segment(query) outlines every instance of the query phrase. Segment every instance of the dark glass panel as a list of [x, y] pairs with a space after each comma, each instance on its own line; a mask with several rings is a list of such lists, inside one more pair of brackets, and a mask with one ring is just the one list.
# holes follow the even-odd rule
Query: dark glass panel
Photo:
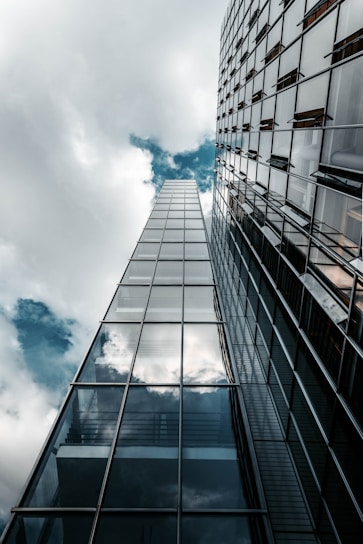
[[[182, 544], [236, 544], [251, 544], [257, 541], [252, 537], [251, 523], [252, 519], [247, 516], [235, 515], [226, 516], [213, 514], [213, 515], [198, 516], [184, 515], [182, 519]], [[259, 542], [264, 542], [264, 539], [258, 541]]]
[[156, 383], [160, 382], [169, 383], [179, 383], [180, 375], [181, 349], [181, 325], [167, 324], [144, 324], [141, 336], [133, 371], [132, 382]]
[[179, 391], [177, 387], [145, 387], [135, 386], [130, 388], [123, 416], [116, 449], [106, 490], [104, 506], [108, 507], [145, 508], [175, 508], [177, 503], [178, 449]]
[[362, 393], [363, 389], [363, 359], [351, 345], [347, 341], [343, 360], [340, 387], [342, 394], [359, 423], [363, 427], [363, 397]]
[[177, 529], [176, 516], [170, 515], [154, 514], [150, 515], [143, 513], [135, 513], [119, 514], [113, 516], [105, 514], [101, 515], [95, 538], [95, 544], [126, 544], [174, 544], [178, 541], [176, 535]]
[[84, 382], [126, 382], [132, 359], [135, 352], [140, 330], [140, 325], [136, 324], [103, 324], [95, 339], [80, 376], [79, 381]]
[[344, 339], [343, 335], [327, 314], [315, 300], [311, 295], [306, 292], [304, 297], [304, 301], [302, 313], [302, 327], [319, 355], [326, 368], [336, 383], [339, 375], [340, 363]]
[[50, 515], [36, 516], [18, 515], [12, 528], [8, 535], [7, 540], [7, 544], [88, 544], [93, 521], [93, 515], [87, 515], [78, 513], [75, 515]]
[[74, 390], [69, 400], [63, 416], [57, 425], [55, 433], [49, 442], [47, 449], [21, 506], [32, 507], [84, 507], [97, 506], [99, 493], [103, 479], [122, 399], [124, 388], [109, 387], [81, 388]]
[[236, 434], [240, 417], [236, 404], [235, 391], [228, 388], [183, 388], [183, 469], [182, 473], [183, 483], [183, 508], [245, 508], [247, 505], [241, 473], [241, 459], [237, 444], [239, 438]]

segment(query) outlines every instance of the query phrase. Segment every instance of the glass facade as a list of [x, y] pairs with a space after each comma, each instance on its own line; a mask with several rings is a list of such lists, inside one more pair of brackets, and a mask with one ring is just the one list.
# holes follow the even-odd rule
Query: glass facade
[[195, 181], [165, 181], [150, 217], [87, 355], [73, 382], [68, 396], [2, 541], [7, 544], [76, 543], [133, 543], [162, 544], [202, 542], [240, 544], [269, 542], [270, 527], [251, 436], [243, 415], [243, 406], [238, 377], [230, 357], [213, 274], [197, 188]]
[[[216, 178], [211, 239], [211, 246], [223, 314], [230, 334], [276, 542], [358, 543], [363, 541], [362, 471], [359, 460], [363, 458], [362, 349], [362, 239], [363, 127], [362, 123], [363, 55], [363, 6], [361, 0], [236, 0], [231, 2], [222, 26], [216, 141]], [[285, 497], [276, 499], [282, 479]]]

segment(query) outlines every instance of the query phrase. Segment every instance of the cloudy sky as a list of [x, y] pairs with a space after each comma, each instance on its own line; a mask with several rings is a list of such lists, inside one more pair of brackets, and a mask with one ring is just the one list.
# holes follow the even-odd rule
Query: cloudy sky
[[164, 177], [195, 177], [205, 192], [203, 199], [208, 205], [213, 162], [219, 38], [220, 26], [228, 0], [140, 0], [134, 3], [119, 0], [2, 0], [0, 26], [0, 434], [0, 519], [5, 520], [11, 505], [15, 503], [65, 392], [103, 314], [149, 213], [156, 187]]

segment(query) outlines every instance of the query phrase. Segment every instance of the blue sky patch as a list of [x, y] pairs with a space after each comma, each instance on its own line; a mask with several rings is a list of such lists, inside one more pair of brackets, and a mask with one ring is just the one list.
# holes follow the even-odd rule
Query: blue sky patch
[[71, 327], [75, 322], [71, 320], [59, 319], [44, 303], [30, 299], [18, 299], [15, 309], [15, 314], [12, 320], [17, 329], [18, 339], [22, 348], [25, 362], [35, 381], [53, 389], [66, 389], [80, 361], [65, 362], [64, 356], [72, 346], [72, 332]]
[[143, 139], [131, 134], [130, 139], [131, 144], [141, 149], [149, 151], [152, 155], [152, 160], [153, 176], [152, 183], [158, 188], [160, 188], [165, 179], [187, 179], [191, 178], [196, 179], [200, 191], [204, 192], [210, 189], [214, 174], [215, 140], [206, 140], [200, 147], [195, 150], [179, 153], [172, 155], [160, 147], [155, 140], [147, 139]]

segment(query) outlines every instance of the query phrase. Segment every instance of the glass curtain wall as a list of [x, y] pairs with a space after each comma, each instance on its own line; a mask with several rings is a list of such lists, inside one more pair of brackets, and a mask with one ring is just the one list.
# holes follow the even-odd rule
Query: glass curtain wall
[[[222, 25], [217, 120], [216, 157], [216, 181], [211, 242], [222, 303], [232, 339], [245, 397], [260, 466], [270, 465], [264, 483], [276, 540], [283, 542], [282, 530], [290, 534], [292, 540], [350, 544], [363, 542], [363, 483], [361, 465], [363, 453], [363, 404], [362, 400], [363, 356], [362, 252], [363, 116], [363, 8], [361, 0], [232, 0]], [[276, 448], [285, 441], [285, 459], [292, 455], [291, 475], [295, 474], [302, 498], [298, 509], [293, 508], [294, 501], [277, 501], [272, 481], [286, 466], [281, 459], [274, 469], [274, 455], [268, 455], [267, 440], [272, 440]], [[256, 407], [265, 406], [264, 416], [269, 423], [263, 432], [256, 422]], [[298, 517], [307, 503], [305, 522]], [[266, 440], [264, 449], [259, 450], [262, 434]]]
[[6, 544], [65, 543], [133, 543], [162, 544], [199, 542], [241, 544], [267, 542], [264, 529], [266, 512], [259, 498], [245, 429], [242, 421], [239, 393], [230, 362], [213, 276], [201, 209], [195, 181], [165, 181], [145, 228], [88, 353], [72, 385], [69, 395], [2, 542]]

